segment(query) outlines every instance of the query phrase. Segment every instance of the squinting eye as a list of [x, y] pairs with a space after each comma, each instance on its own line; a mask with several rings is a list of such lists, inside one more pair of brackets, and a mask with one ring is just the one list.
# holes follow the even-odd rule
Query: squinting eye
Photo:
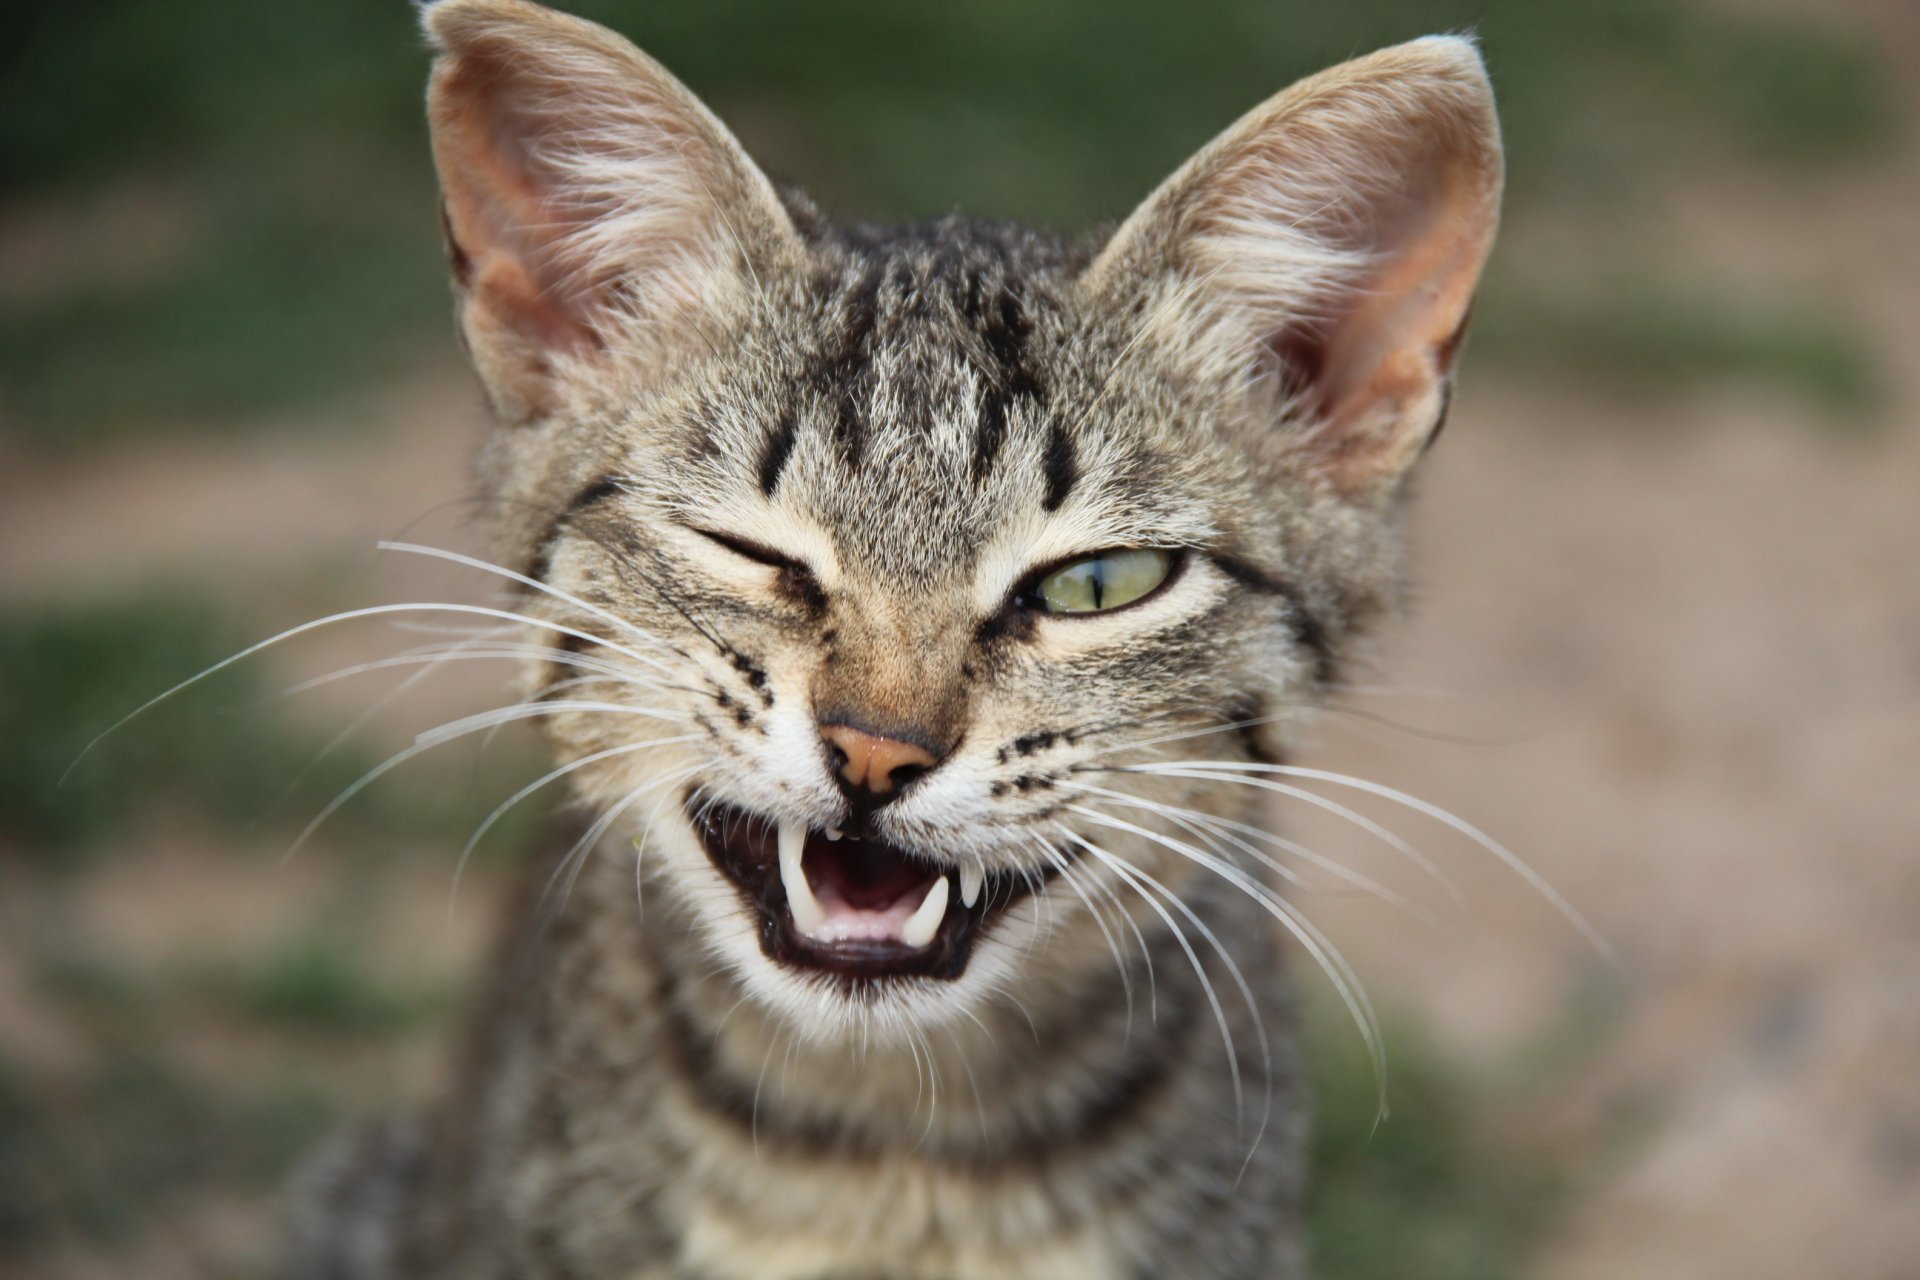
[[1040, 579], [1036, 589], [1039, 607], [1053, 613], [1088, 613], [1114, 609], [1141, 599], [1167, 579], [1174, 560], [1169, 552], [1153, 549], [1112, 550], [1067, 564]]

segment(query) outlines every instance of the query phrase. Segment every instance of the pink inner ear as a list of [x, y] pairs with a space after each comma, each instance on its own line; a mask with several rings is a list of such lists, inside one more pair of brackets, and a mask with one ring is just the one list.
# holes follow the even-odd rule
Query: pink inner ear
[[[1341, 295], [1330, 321], [1318, 329], [1314, 382], [1318, 407], [1332, 426], [1355, 421], [1384, 403], [1404, 403], [1446, 376], [1471, 301], [1490, 228], [1484, 217], [1481, 194], [1437, 163], [1426, 172], [1411, 175], [1409, 197], [1395, 209], [1375, 211], [1391, 218], [1374, 228], [1376, 268]], [[1425, 199], [1412, 196], [1424, 186]]]
[[445, 75], [436, 95], [437, 138], [451, 252], [467, 265], [472, 305], [485, 309], [488, 322], [515, 332], [540, 348], [578, 352], [600, 344], [590, 318], [604, 300], [597, 285], [569, 261], [567, 238], [592, 216], [590, 210], [570, 209], [558, 190], [558, 178], [537, 159], [548, 122], [513, 105], [529, 88], [514, 83], [512, 73], [478, 57], [466, 57]]

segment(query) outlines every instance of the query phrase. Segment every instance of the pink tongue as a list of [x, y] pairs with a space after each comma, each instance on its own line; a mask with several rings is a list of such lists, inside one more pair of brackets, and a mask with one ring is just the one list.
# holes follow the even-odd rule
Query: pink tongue
[[834, 901], [860, 911], [883, 912], [899, 903], [910, 911], [918, 904], [936, 874], [931, 869], [904, 858], [883, 842], [844, 838], [836, 842], [810, 836], [805, 848], [802, 866], [807, 879], [824, 906]]

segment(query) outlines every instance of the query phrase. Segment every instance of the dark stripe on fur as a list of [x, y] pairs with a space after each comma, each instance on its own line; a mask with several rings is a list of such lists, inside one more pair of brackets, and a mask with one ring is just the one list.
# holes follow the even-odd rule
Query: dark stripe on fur
[[551, 556], [561, 533], [572, 519], [600, 502], [621, 492], [621, 482], [611, 474], [597, 478], [578, 491], [563, 508], [555, 511], [535, 546], [535, 550], [524, 570], [524, 575], [538, 582], [545, 582], [551, 570]]
[[1006, 438], [1009, 415], [1016, 400], [1023, 399], [1036, 404], [1044, 402], [1044, 386], [1025, 360], [1034, 325], [1017, 290], [999, 284], [989, 296], [988, 286], [978, 275], [969, 281], [963, 310], [969, 322], [976, 326], [985, 346], [986, 363], [979, 371], [986, 385], [981, 402], [970, 476], [977, 486], [987, 476]]
[[865, 388], [871, 357], [871, 337], [878, 318], [882, 270], [870, 267], [845, 295], [839, 331], [829, 338], [808, 379], [814, 391], [831, 410], [830, 429], [848, 468], [858, 468], [865, 448], [865, 421], [858, 397]]
[[1049, 512], [1056, 511], [1064, 504], [1079, 476], [1077, 458], [1072, 440], [1063, 424], [1057, 421], [1050, 426], [1043, 467], [1046, 487], [1042, 502], [1043, 509]]
[[764, 495], [772, 497], [793, 450], [797, 431], [797, 418], [790, 412], [783, 415], [762, 455], [758, 472], [759, 485]]
[[1297, 641], [1314, 655], [1315, 680], [1323, 685], [1332, 683], [1337, 674], [1338, 658], [1324, 624], [1308, 607], [1298, 589], [1290, 582], [1243, 559], [1215, 551], [1211, 557], [1219, 568], [1237, 582], [1256, 591], [1281, 597], [1290, 605], [1292, 627]]
[[[1088, 1086], [1073, 1114], [1044, 1130], [1034, 1128], [1012, 1135], [989, 1156], [971, 1145], [950, 1153], [973, 1168], [1047, 1165], [1071, 1158], [1076, 1149], [1107, 1147], [1124, 1140], [1126, 1128], [1166, 1094], [1186, 1060], [1179, 1047], [1199, 1033], [1202, 1000], [1169, 999], [1163, 990], [1156, 1006], [1160, 1015], [1144, 1035], [1136, 1028], [1125, 1068], [1098, 1085]], [[775, 1144], [798, 1155], [816, 1158], [823, 1152], [875, 1162], [898, 1156], [890, 1141], [783, 1110], [752, 1081], [734, 1080], [721, 1066], [712, 1049], [712, 1033], [701, 1030], [668, 963], [657, 964], [659, 1001], [668, 1034], [662, 1038], [685, 1086], [701, 1107], [737, 1126], [760, 1145]], [[1048, 1051], [1070, 1057], [1092, 1038], [1112, 1038], [1116, 1032], [1107, 1014], [1125, 1002], [1117, 969], [1083, 1003], [1084, 1017], [1049, 1030]], [[1170, 939], [1162, 938], [1153, 958], [1155, 972], [1173, 973], [1180, 958]], [[940, 1143], [931, 1141], [921, 1149], [933, 1157], [941, 1154]]]

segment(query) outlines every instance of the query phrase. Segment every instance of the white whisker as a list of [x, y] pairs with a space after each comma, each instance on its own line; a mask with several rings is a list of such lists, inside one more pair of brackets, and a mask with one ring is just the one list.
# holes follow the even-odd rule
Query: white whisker
[[551, 895], [556, 881], [565, 873], [565, 884], [559, 901], [551, 909], [556, 912], [569, 900], [576, 881], [593, 847], [620, 816], [629, 808], [652, 792], [690, 776], [704, 766], [695, 764], [650, 780], [647, 784], [628, 793], [604, 812], [576, 842], [551, 874], [541, 896], [543, 905]]
[[458, 858], [450, 891], [449, 910], [452, 910], [452, 896], [457, 892], [462, 873], [477, 845], [504, 815], [529, 796], [547, 785], [578, 770], [607, 759], [636, 753], [653, 748], [698, 740], [704, 735], [688, 734], [627, 744], [593, 753], [556, 768], [520, 788], [487, 815], [465, 843]]
[[1085, 783], [1065, 783], [1075, 789], [1153, 812], [1157, 812], [1205, 839], [1219, 838], [1227, 841], [1293, 885], [1307, 887], [1300, 875], [1249, 843], [1248, 838], [1266, 840], [1278, 848], [1330, 873], [1434, 928], [1444, 927], [1437, 916], [1378, 882], [1300, 844], [1254, 825]]
[[60, 784], [107, 737], [147, 711], [187, 689], [268, 648], [317, 629], [359, 619], [410, 613], [439, 612], [493, 618], [534, 627], [607, 647], [644, 664], [651, 661], [604, 638], [565, 625], [514, 612], [483, 606], [444, 602], [407, 602], [372, 606], [340, 612], [294, 626], [251, 645], [181, 681], [144, 702], [91, 739], [62, 774]]
[[367, 787], [399, 766], [433, 748], [469, 734], [482, 731], [502, 723], [583, 709], [615, 714], [635, 714], [675, 720], [680, 719], [652, 709], [628, 707], [622, 704], [566, 702], [520, 704], [463, 718], [417, 735], [415, 742], [368, 771], [331, 800], [303, 829], [283, 856], [283, 861], [291, 859], [330, 817]]
[[416, 735], [416, 745], [425, 749], [495, 725], [556, 714], [590, 712], [612, 715], [638, 716], [680, 724], [688, 723], [687, 717], [665, 709], [594, 700], [541, 701], [536, 699], [471, 715]]
[[1312, 954], [1336, 990], [1362, 1034], [1374, 1066], [1383, 1115], [1385, 1107], [1385, 1065], [1384, 1044], [1378, 1020], [1365, 988], [1342, 954], [1289, 903], [1277, 893], [1249, 877], [1244, 871], [1175, 839], [1081, 805], [1069, 805], [1069, 809], [1100, 824], [1143, 837], [1181, 855], [1228, 881], [1278, 920]]
[[1202, 987], [1203, 993], [1214, 1015], [1227, 1053], [1234, 1094], [1236, 1117], [1244, 1115], [1244, 1095], [1236, 1046], [1223, 1008], [1202, 963], [1186, 936], [1172, 916], [1142, 885], [1151, 883], [1192, 921], [1203, 928], [1198, 919], [1184, 903], [1153, 879], [1063, 825], [1056, 824], [1063, 834], [1108, 867], [1139, 894], [1140, 898], [1162, 919], [1187, 957]]
[[[439, 559], [490, 573], [531, 588], [568, 605], [606, 621], [640, 641], [671, 650], [672, 647], [628, 619], [553, 586], [499, 565], [452, 551], [418, 544], [383, 540], [377, 544], [379, 549]], [[665, 669], [664, 665], [645, 659], [641, 660]]]
[[1131, 975], [1121, 953], [1117, 938], [1110, 929], [1103, 913], [1096, 906], [1079, 882], [1070, 875], [1071, 864], [1059, 851], [1042, 841], [1036, 841], [1036, 846], [1085, 905], [1090, 916], [1098, 927], [1114, 960], [1127, 1002], [1127, 1035], [1130, 1040], [1134, 1013], [1134, 996]]
[[1310, 790], [1266, 779], [1237, 778], [1216, 773], [1193, 772], [1180, 762], [1162, 762], [1153, 764], [1101, 766], [1093, 772], [1122, 772], [1205, 781], [1235, 782], [1289, 796], [1342, 818], [1385, 843], [1438, 883], [1457, 905], [1465, 906], [1464, 895], [1455, 882], [1427, 856], [1402, 837], [1354, 809]]
[[[1181, 761], [1148, 766], [1126, 766], [1129, 770], [1253, 785], [1262, 784], [1279, 790], [1282, 786], [1265, 780], [1233, 776], [1242, 773], [1272, 773], [1349, 788], [1380, 797], [1428, 817], [1456, 831], [1502, 862], [1552, 905], [1611, 963], [1619, 963], [1616, 952], [1599, 931], [1548, 881], [1520, 857], [1478, 827], [1447, 810], [1401, 790], [1359, 777], [1309, 767], [1229, 761]], [[1312, 795], [1299, 789], [1286, 789], [1292, 793]]]
[[450, 661], [508, 660], [548, 662], [589, 672], [607, 680], [650, 690], [678, 689], [682, 686], [665, 684], [615, 664], [551, 648], [531, 645], [515, 646], [501, 645], [487, 649], [468, 648], [460, 645], [419, 650], [366, 661], [302, 680], [285, 688], [281, 695], [290, 697], [355, 676], [387, 669], [411, 666], [426, 666], [421, 675], [429, 674], [441, 664]]

